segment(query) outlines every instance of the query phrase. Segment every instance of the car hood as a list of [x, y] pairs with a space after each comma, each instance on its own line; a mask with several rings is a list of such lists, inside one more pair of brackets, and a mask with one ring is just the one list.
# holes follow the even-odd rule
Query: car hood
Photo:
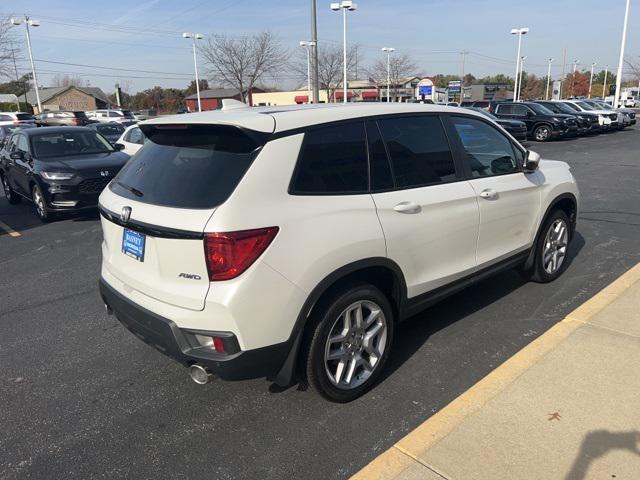
[[[79, 173], [94, 176], [114, 176], [130, 157], [126, 153], [117, 151], [117, 152], [71, 156], [57, 157], [51, 157], [39, 161], [40, 171], [51, 171], [55, 170], [66, 171], [75, 171]], [[102, 171], [108, 171], [108, 175], [101, 175]]]

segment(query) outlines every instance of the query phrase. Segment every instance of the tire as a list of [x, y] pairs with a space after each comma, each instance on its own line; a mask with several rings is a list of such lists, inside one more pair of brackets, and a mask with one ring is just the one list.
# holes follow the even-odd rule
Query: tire
[[529, 280], [540, 283], [548, 283], [559, 277], [563, 272], [566, 266], [566, 256], [571, 235], [569, 218], [563, 210], [554, 210], [546, 219], [540, 231], [539, 237], [536, 242], [534, 259], [532, 267], [527, 271], [522, 272], [525, 277]]
[[302, 359], [305, 367], [307, 380], [310, 386], [323, 397], [334, 402], [345, 403], [356, 399], [375, 385], [387, 361], [393, 343], [394, 325], [393, 311], [387, 297], [376, 287], [366, 284], [351, 284], [322, 303], [313, 315], [306, 335]]
[[9, 204], [15, 205], [21, 202], [21, 197], [13, 191], [7, 180], [3, 174], [0, 174], [0, 181], [2, 184], [5, 196]]
[[39, 219], [44, 223], [46, 223], [52, 220], [53, 216], [50, 212], [47, 211], [46, 201], [39, 186], [34, 184], [32, 191], [32, 199], [35, 208], [35, 212]]
[[533, 139], [539, 142], [546, 142], [551, 140], [552, 134], [552, 130], [550, 126], [546, 125], [540, 125], [534, 128], [533, 135]]

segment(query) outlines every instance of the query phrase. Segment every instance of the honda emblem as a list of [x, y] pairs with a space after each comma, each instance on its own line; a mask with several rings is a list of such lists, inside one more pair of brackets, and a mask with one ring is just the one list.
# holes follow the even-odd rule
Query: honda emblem
[[110, 172], [105, 170], [106, 171], [100, 171], [100, 175], [103, 177], [108, 177]]
[[122, 208], [122, 209], [120, 217], [123, 222], [128, 222], [130, 218], [132, 210], [131, 207], [127, 206], [126, 206]]

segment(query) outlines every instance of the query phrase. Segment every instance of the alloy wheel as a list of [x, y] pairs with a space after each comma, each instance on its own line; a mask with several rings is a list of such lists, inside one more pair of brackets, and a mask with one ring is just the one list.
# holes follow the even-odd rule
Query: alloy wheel
[[542, 261], [544, 270], [549, 274], [552, 275], [558, 271], [562, 265], [566, 256], [568, 241], [568, 228], [566, 222], [562, 219], [556, 219], [551, 225], [546, 234], [543, 249]]
[[336, 387], [348, 390], [356, 388], [366, 382], [378, 365], [387, 347], [387, 320], [381, 307], [372, 301], [367, 300], [355, 302], [344, 310], [335, 321], [330, 331], [325, 347], [324, 362], [327, 375], [332, 384]]
[[46, 216], [46, 212], [44, 202], [44, 200], [38, 188], [34, 188], [33, 195], [33, 200], [39, 217], [43, 218]]
[[536, 130], [535, 135], [535, 137], [537, 141], [545, 141], [549, 138], [550, 134], [548, 127], [540, 127]]

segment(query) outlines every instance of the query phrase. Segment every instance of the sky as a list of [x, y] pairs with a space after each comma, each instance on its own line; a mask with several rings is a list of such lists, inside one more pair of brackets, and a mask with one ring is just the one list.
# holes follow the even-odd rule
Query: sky
[[[269, 29], [278, 35], [284, 47], [295, 53], [300, 40], [308, 40], [310, 35], [310, 0], [111, 0], [104, 2], [69, 0], [25, 0], [20, 4], [24, 11], [10, 10], [18, 2], [2, 2], [0, 16], [27, 14], [41, 22], [41, 26], [32, 30], [32, 44], [40, 86], [48, 86], [58, 73], [80, 76], [91, 85], [112, 93], [117, 82], [130, 93], [156, 86], [185, 88], [194, 77], [190, 41], [180, 37], [184, 31], [213, 35], [242, 36]], [[381, 47], [394, 47], [396, 52], [409, 54], [422, 75], [461, 73], [462, 50], [469, 51], [465, 71], [479, 77], [500, 72], [514, 76], [517, 51], [516, 37], [509, 34], [511, 27], [527, 27], [531, 30], [523, 39], [522, 55], [526, 55], [525, 71], [546, 76], [548, 58], [554, 58], [552, 77], [562, 73], [563, 53], [566, 47], [567, 72], [576, 58], [580, 60], [579, 68], [589, 69], [592, 62], [598, 63], [596, 69], [617, 68], [625, 4], [625, 0], [402, 0], [359, 0], [357, 11], [348, 13], [348, 44], [359, 43], [359, 69], [382, 57]], [[329, 9], [330, 0], [318, 0], [318, 43], [342, 45], [342, 17]], [[626, 58], [640, 63], [640, 1], [631, 4], [626, 52]], [[266, 82], [281, 88], [292, 88], [297, 83], [285, 69], [279, 77]], [[26, 73], [30, 65], [26, 59], [19, 62], [19, 69]], [[206, 77], [207, 65], [200, 61], [201, 76]], [[16, 31], [18, 41], [24, 41], [23, 31]]]

